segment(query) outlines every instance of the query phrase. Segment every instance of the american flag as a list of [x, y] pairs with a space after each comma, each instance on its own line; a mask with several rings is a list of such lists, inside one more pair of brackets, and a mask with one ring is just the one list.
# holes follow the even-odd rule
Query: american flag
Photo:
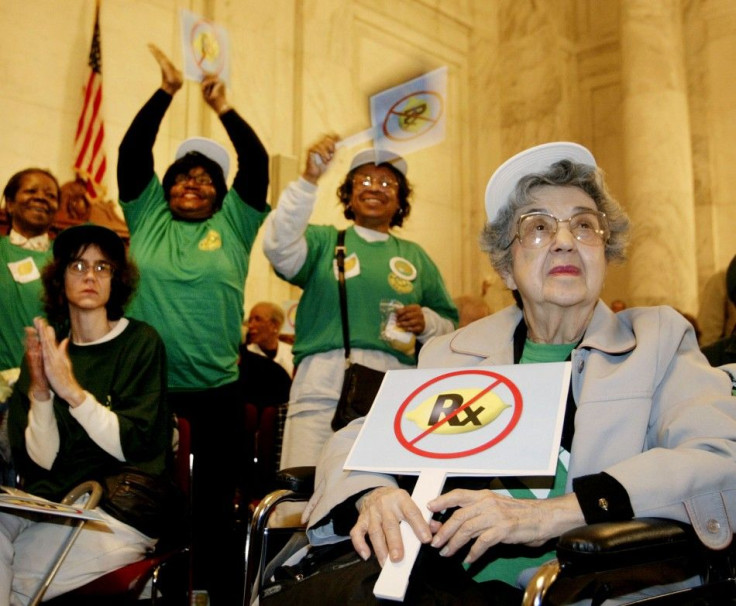
[[102, 116], [102, 83], [100, 41], [99, 18], [99, 3], [96, 9], [94, 29], [88, 62], [90, 68], [84, 92], [84, 102], [76, 131], [74, 152], [75, 156], [74, 169], [79, 180], [84, 182], [90, 199], [95, 200], [104, 197], [106, 189], [103, 184], [106, 171], [106, 158], [104, 148], [104, 126]]

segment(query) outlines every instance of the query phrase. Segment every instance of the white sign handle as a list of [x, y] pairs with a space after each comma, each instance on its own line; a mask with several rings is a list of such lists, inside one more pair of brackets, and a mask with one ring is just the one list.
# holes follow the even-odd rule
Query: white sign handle
[[[402, 601], [407, 589], [410, 575], [420, 547], [421, 543], [407, 522], [402, 520], [400, 527], [404, 550], [404, 558], [399, 562], [393, 562], [387, 559], [374, 587], [374, 595], [378, 598]], [[412, 499], [423, 513], [425, 521], [429, 521], [432, 514], [426, 507], [427, 503], [441, 494], [445, 480], [445, 472], [437, 469], [427, 469], [420, 473], [412, 495]]]
[[335, 148], [339, 149], [343, 147], [350, 148], [373, 139], [374, 131], [374, 127], [359, 132], [340, 140], [335, 144]]

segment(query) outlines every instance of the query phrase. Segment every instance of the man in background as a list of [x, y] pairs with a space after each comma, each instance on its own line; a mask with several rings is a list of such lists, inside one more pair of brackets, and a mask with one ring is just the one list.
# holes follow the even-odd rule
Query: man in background
[[271, 359], [283, 367], [291, 378], [293, 374], [293, 362], [291, 346], [279, 339], [280, 332], [284, 322], [284, 313], [280, 307], [270, 302], [259, 302], [252, 307], [247, 322], [247, 330], [246, 341], [248, 350]]

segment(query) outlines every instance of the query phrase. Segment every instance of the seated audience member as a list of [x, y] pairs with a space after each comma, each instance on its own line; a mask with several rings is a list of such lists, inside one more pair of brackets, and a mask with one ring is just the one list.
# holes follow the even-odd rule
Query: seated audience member
[[[351, 361], [382, 371], [416, 366], [415, 343], [453, 330], [458, 317], [437, 267], [419, 245], [393, 235], [392, 228], [402, 226], [411, 209], [406, 160], [385, 150], [368, 149], [355, 154], [338, 194], [345, 218], [354, 223], [345, 232], [345, 279]], [[328, 135], [308, 149], [305, 168], [300, 178], [288, 185], [264, 227], [264, 252], [280, 277], [303, 289], [297, 310], [295, 325], [294, 362], [298, 367], [292, 386], [285, 427], [281, 466], [315, 465], [323, 445], [332, 434], [331, 422], [342, 387], [345, 364], [345, 352], [335, 253], [339, 230], [334, 226], [308, 224], [317, 199], [317, 183], [332, 163], [337, 137]]]
[[483, 297], [470, 295], [463, 295], [452, 299], [458, 310], [459, 316], [458, 328], [463, 327], [491, 313], [490, 307]]
[[700, 343], [702, 347], [709, 345], [722, 338], [727, 337], [736, 329], [736, 304], [729, 298], [726, 287], [726, 276], [727, 270], [720, 270], [711, 276], [704, 285], [700, 298], [700, 307], [698, 312], [697, 319], [701, 332]]
[[[0, 348], [0, 374], [10, 387], [17, 379], [24, 352], [24, 327], [29, 326], [42, 311], [41, 294], [42, 287], [40, 270], [51, 256], [49, 232], [59, 207], [60, 188], [57, 179], [47, 169], [30, 168], [14, 173], [4, 188], [3, 193], [11, 228], [8, 236], [0, 236]], [[7, 438], [6, 397], [0, 397], [0, 483], [14, 485], [14, 475]]]
[[[153, 485], [170, 486], [167, 466], [171, 456], [172, 424], [166, 401], [165, 348], [157, 332], [147, 324], [123, 316], [123, 309], [134, 287], [137, 271], [126, 259], [124, 243], [112, 230], [89, 224], [65, 229], [53, 243], [53, 261], [42, 270], [47, 321], [38, 316], [26, 330], [26, 354], [19, 379], [10, 401], [9, 426], [14, 459], [26, 491], [56, 502], [83, 480], [102, 480], [130, 465], [150, 475]], [[63, 520], [1, 511], [0, 516], [0, 604], [26, 604], [36, 591], [70, 530]], [[66, 592], [122, 566], [141, 559], [154, 547], [162, 525], [118, 519], [99, 506], [108, 527], [86, 524], [46, 593], [47, 599]], [[163, 509], [161, 516], [174, 516], [174, 511]]]
[[[715, 366], [719, 366], [736, 363], [736, 326], [730, 335], [715, 342], [710, 345], [701, 348], [711, 365]], [[727, 269], [725, 279], [727, 295], [729, 300], [732, 304], [736, 304], [736, 257], [733, 258]]]
[[247, 349], [252, 352], [267, 357], [283, 367], [291, 378], [293, 374], [293, 359], [291, 345], [280, 340], [279, 336], [284, 322], [284, 313], [280, 306], [267, 302], [259, 302], [252, 307], [247, 321], [248, 328], [246, 337]]
[[[211, 139], [195, 137], [183, 141], [160, 181], [154, 170], [153, 148], [160, 125], [174, 97], [183, 84], [182, 74], [160, 49], [148, 45], [161, 70], [161, 86], [136, 114], [120, 145], [117, 172], [121, 205], [131, 234], [130, 251], [141, 270], [141, 284], [130, 306], [130, 315], [150, 323], [161, 335], [167, 347], [169, 401], [175, 413], [191, 422], [193, 462], [193, 500], [194, 588], [207, 590], [214, 606], [233, 604], [240, 590], [238, 554], [243, 552], [233, 531], [234, 517], [233, 500], [239, 475], [234, 468], [242, 463], [238, 442], [244, 423], [238, 383], [238, 365], [245, 284], [253, 242], [267, 213], [268, 155], [257, 135], [227, 100], [225, 83], [213, 74], [202, 79], [201, 98], [220, 121], [236, 151], [238, 168], [229, 190], [226, 182], [230, 161], [226, 148]], [[214, 559], [211, 554], [225, 552], [229, 555]]]
[[[404, 550], [398, 527], [404, 519], [423, 544], [419, 559], [443, 574], [416, 574], [416, 583], [410, 583], [407, 602], [414, 603], [440, 586], [462, 603], [520, 604], [525, 570], [553, 557], [554, 540], [565, 531], [581, 525], [649, 516], [690, 522], [698, 536], [711, 548], [722, 548], [731, 543], [736, 521], [736, 406], [726, 374], [710, 367], [700, 351], [691, 324], [670, 307], [632, 308], [614, 314], [600, 299], [608, 263], [623, 259], [630, 224], [620, 205], [609, 195], [591, 152], [575, 143], [550, 143], [525, 150], [508, 160], [492, 176], [486, 190], [487, 223], [482, 238], [483, 247], [518, 303], [455, 332], [429, 341], [421, 351], [419, 367], [444, 368], [571, 360], [572, 374], [556, 475], [552, 478], [498, 478], [483, 489], [453, 489], [427, 503], [430, 512], [448, 514], [427, 524], [399, 478], [385, 474], [342, 471], [342, 466], [360, 428], [360, 419], [335, 434], [326, 446], [317, 467], [316, 490], [304, 513], [312, 545], [350, 540], [368, 570], [378, 571], [378, 562], [403, 560]], [[325, 603], [341, 603], [345, 596], [371, 595], [372, 583], [341, 583], [325, 579], [319, 589]], [[289, 604], [297, 604], [308, 591], [309, 578], [289, 593]], [[549, 489], [547, 498], [536, 498], [530, 487]]]

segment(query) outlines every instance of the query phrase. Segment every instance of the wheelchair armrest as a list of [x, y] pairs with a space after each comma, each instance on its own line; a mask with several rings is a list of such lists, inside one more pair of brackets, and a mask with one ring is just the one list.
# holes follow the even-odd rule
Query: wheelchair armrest
[[315, 466], [305, 466], [301, 467], [295, 467], [283, 469], [277, 473], [275, 483], [278, 488], [289, 490], [299, 494], [310, 495], [314, 490], [315, 470]]
[[684, 557], [693, 555], [700, 543], [689, 525], [671, 520], [655, 518], [642, 518], [621, 522], [598, 523], [572, 529], [561, 536], [557, 544], [557, 558], [562, 568], [572, 568], [576, 575], [609, 570]]

